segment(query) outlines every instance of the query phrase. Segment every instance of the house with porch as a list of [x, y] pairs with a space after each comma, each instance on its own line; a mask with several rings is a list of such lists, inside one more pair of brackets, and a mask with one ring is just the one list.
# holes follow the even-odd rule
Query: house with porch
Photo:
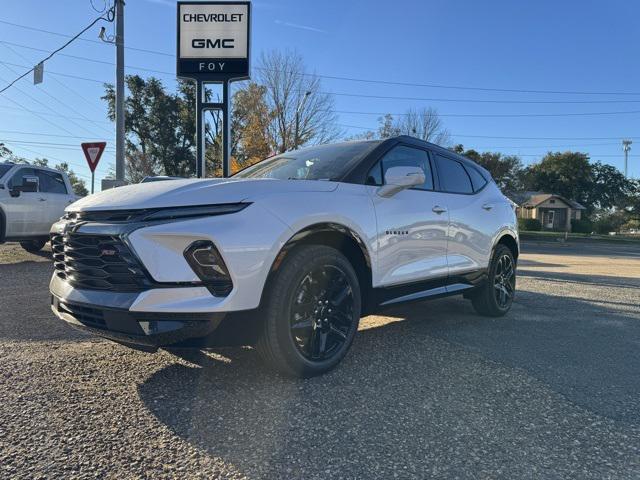
[[511, 200], [517, 205], [516, 209], [517, 217], [527, 219], [536, 219], [540, 221], [543, 230], [562, 231], [571, 231], [571, 219], [580, 220], [586, 208], [579, 203], [570, 199], [554, 194], [538, 192], [522, 192], [510, 196]]

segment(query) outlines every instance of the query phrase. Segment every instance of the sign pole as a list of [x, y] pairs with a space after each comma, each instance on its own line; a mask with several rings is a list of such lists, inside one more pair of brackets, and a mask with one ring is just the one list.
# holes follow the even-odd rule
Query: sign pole
[[223, 159], [222, 163], [223, 173], [223, 177], [226, 178], [230, 176], [230, 134], [231, 130], [230, 127], [229, 97], [230, 81], [226, 79], [223, 83], [223, 106], [222, 110], [223, 118], [222, 122], [223, 124]]
[[204, 86], [203, 81], [197, 79], [196, 84], [196, 174], [197, 178], [204, 178], [206, 174], [205, 169], [204, 134], [203, 115], [203, 94]]
[[94, 194], [94, 189], [95, 177], [95, 173], [96, 172], [92, 171], [91, 180], [91, 194]]
[[[176, 73], [179, 78], [189, 78], [196, 81], [196, 176], [203, 179], [206, 175], [206, 166], [205, 157], [206, 149], [204, 112], [208, 110], [222, 110], [222, 177], [229, 177], [231, 170], [231, 158], [230, 81], [247, 80], [250, 76], [251, 2], [247, 0], [210, 0], [206, 1], [178, 0], [177, 5]], [[210, 102], [206, 100], [205, 89], [207, 83], [222, 83], [223, 93], [222, 102]]]

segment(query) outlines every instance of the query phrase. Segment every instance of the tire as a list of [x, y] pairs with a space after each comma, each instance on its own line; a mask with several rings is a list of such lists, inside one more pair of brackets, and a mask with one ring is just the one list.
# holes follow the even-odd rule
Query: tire
[[510, 249], [504, 245], [500, 244], [495, 249], [489, 269], [487, 283], [471, 296], [472, 304], [477, 313], [484, 316], [496, 317], [500, 317], [506, 314], [511, 308], [515, 294], [516, 278], [515, 268], [516, 266], [515, 260]]
[[28, 252], [32, 253], [36, 253], [42, 250], [45, 245], [47, 241], [45, 240], [30, 240], [28, 241], [24, 241], [20, 242], [21, 247]]
[[340, 252], [330, 247], [317, 245], [303, 245], [289, 252], [267, 288], [266, 295], [267, 300], [263, 309], [263, 324], [256, 348], [264, 360], [272, 367], [286, 375], [305, 378], [325, 373], [334, 368], [344, 358], [352, 343], [358, 328], [361, 310], [361, 296], [358, 278], [352, 265]]

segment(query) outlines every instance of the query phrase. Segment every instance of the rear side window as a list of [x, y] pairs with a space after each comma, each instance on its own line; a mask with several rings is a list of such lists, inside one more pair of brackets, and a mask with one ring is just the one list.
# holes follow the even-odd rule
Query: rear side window
[[468, 194], [473, 193], [473, 189], [470, 177], [460, 162], [438, 155], [436, 155], [436, 159], [440, 183], [441, 190], [447, 192]]
[[475, 168], [468, 166], [466, 168], [467, 173], [468, 173], [472, 183], [474, 191], [478, 191], [482, 189], [486, 185], [487, 181]]
[[37, 170], [37, 175], [39, 179], [40, 188], [40, 192], [60, 194], [67, 194], [66, 186], [63, 178], [61, 174], [59, 173], [41, 170]]

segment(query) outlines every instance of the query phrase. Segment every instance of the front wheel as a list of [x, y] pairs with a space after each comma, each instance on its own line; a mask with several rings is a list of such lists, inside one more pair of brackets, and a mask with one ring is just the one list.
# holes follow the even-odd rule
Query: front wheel
[[479, 315], [498, 317], [505, 315], [510, 309], [512, 305], [515, 293], [516, 281], [515, 260], [510, 249], [503, 245], [498, 245], [495, 251], [490, 265], [488, 271], [488, 282], [482, 287], [471, 297], [473, 306]]
[[31, 241], [26, 241], [20, 242], [21, 247], [26, 251], [30, 253], [36, 253], [42, 250], [46, 243], [46, 240], [29, 240]]
[[315, 245], [307, 245], [296, 248], [288, 253], [279, 269], [268, 286], [264, 323], [260, 337], [256, 346], [262, 357], [272, 366], [281, 372], [292, 376], [309, 377], [324, 373], [335, 367], [345, 356], [352, 343], [358, 327], [361, 309], [361, 298], [359, 282], [354, 269], [348, 260], [338, 251], [330, 247]]

